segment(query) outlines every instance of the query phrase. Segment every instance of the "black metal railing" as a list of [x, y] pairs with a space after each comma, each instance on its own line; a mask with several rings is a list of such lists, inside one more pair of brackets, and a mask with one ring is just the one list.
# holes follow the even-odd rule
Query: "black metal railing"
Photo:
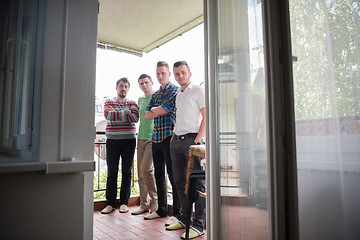
[[[96, 132], [97, 136], [105, 136], [95, 141], [94, 146], [94, 153], [96, 164], [96, 169], [94, 175], [94, 193], [96, 192], [105, 191], [106, 189], [107, 166], [106, 161], [106, 143], [105, 132], [100, 132], [98, 131]], [[134, 187], [137, 181], [138, 181], [136, 167], [135, 169], [137, 159], [136, 158], [136, 150], [135, 148], [134, 161], [134, 162], [132, 170], [132, 176], [131, 187]], [[121, 177], [121, 163], [119, 166], [119, 177]], [[118, 184], [118, 189], [120, 189], [120, 184]]]

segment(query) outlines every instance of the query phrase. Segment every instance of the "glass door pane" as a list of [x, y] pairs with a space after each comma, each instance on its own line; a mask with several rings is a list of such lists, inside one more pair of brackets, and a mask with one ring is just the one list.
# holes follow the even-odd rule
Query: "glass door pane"
[[268, 239], [269, 234], [268, 211], [268, 196], [266, 135], [265, 122], [265, 91], [262, 22], [262, 9], [261, 2], [256, 0], [229, 0], [225, 1], [217, 1], [218, 51], [218, 66], [216, 80], [217, 96], [217, 110], [218, 126], [217, 133], [219, 153], [219, 166], [221, 205], [221, 239]]
[[360, 231], [359, 224], [360, 218], [360, 93], [360, 2], [349, 0], [323, 0], [307, 1], [289, 0], [290, 11], [293, 64], [297, 151], [299, 219], [300, 239], [359, 239]]
[[0, 150], [1, 162], [5, 163], [17, 161], [36, 161], [33, 157], [36, 153], [36, 141], [33, 133], [36, 132], [37, 126], [33, 119], [38, 117], [33, 115], [33, 112], [38, 111], [39, 106], [36, 105], [34, 99], [38, 98], [35, 93], [38, 89], [34, 87], [38, 80], [35, 79], [35, 58], [38, 17], [39, 3], [37, 0], [25, 1], [16, 0], [18, 1], [5, 0], [1, 12], [0, 22], [2, 37], [0, 40], [0, 110]]

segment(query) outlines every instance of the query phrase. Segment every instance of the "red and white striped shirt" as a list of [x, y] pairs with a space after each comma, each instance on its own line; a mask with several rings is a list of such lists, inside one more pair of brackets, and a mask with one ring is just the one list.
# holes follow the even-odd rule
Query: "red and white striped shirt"
[[[107, 139], [130, 139], [135, 138], [136, 128], [135, 124], [139, 119], [139, 109], [137, 104], [135, 101], [127, 99], [121, 102], [114, 98], [112, 99], [108, 99], [104, 104], [104, 115], [107, 122], [106, 131], [106, 135]], [[110, 105], [115, 111], [107, 110]]]

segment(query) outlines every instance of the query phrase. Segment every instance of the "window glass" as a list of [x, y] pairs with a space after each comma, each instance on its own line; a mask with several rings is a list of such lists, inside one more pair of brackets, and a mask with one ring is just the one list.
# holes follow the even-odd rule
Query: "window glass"
[[30, 161], [35, 160], [33, 156], [34, 150], [34, 146], [33, 131], [36, 127], [33, 120], [33, 111], [38, 106], [34, 106], [34, 88], [35, 80], [34, 76], [35, 60], [35, 54], [38, 1], [34, 0], [30, 1], [18, 1], [6, 0], [2, 2], [0, 22], [1, 29], [0, 74], [0, 110], [1, 114], [0, 121], [0, 149], [1, 163], [19, 161]]
[[264, 63], [262, 28], [262, 7], [260, 1], [252, 1], [234, 0], [232, 1], [218, 1], [218, 67], [217, 86], [219, 98], [217, 100], [219, 110], [217, 114], [219, 124], [218, 133], [220, 156], [219, 155], [220, 166], [219, 173], [220, 177], [221, 203], [221, 239], [267, 239], [269, 235], [268, 210], [267, 150], [266, 145], [265, 112], [265, 98]]
[[298, 187], [299, 221], [300, 239], [357, 239], [359, 235], [360, 210], [359, 206], [360, 198], [359, 190], [360, 182], [360, 58], [360, 2], [348, 0], [320, 0], [308, 1], [290, 0], [290, 4], [292, 51], [294, 57], [293, 68], [296, 126], [296, 136]]

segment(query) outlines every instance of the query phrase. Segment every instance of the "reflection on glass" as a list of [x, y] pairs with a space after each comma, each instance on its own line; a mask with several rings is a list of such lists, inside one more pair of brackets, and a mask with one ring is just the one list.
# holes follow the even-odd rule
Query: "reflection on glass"
[[1, 32], [0, 71], [0, 131], [0, 152], [1, 162], [10, 162], [18, 160], [23, 161], [27, 161], [32, 160], [32, 131], [34, 127], [32, 117], [32, 111], [38, 106], [33, 106], [34, 72], [34, 54], [36, 30], [36, 21], [37, 1], [13, 1], [7, 0], [3, 2], [0, 21]]
[[222, 204], [221, 215], [221, 229], [222, 239], [268, 239], [268, 217], [267, 180], [265, 114], [265, 95], [264, 66], [261, 7], [260, 1], [253, 1], [235, 0], [233, 1], [218, 1], [218, 30], [219, 34], [218, 71], [217, 82], [219, 99], [218, 103], [220, 167], [221, 200]]
[[360, 1], [328, 0], [303, 1], [291, 0], [290, 5], [292, 45], [292, 51], [297, 60], [293, 64], [295, 104], [296, 120], [299, 210], [300, 239], [359, 239], [360, 231], [359, 225], [360, 219], [360, 124], [360, 34]]

